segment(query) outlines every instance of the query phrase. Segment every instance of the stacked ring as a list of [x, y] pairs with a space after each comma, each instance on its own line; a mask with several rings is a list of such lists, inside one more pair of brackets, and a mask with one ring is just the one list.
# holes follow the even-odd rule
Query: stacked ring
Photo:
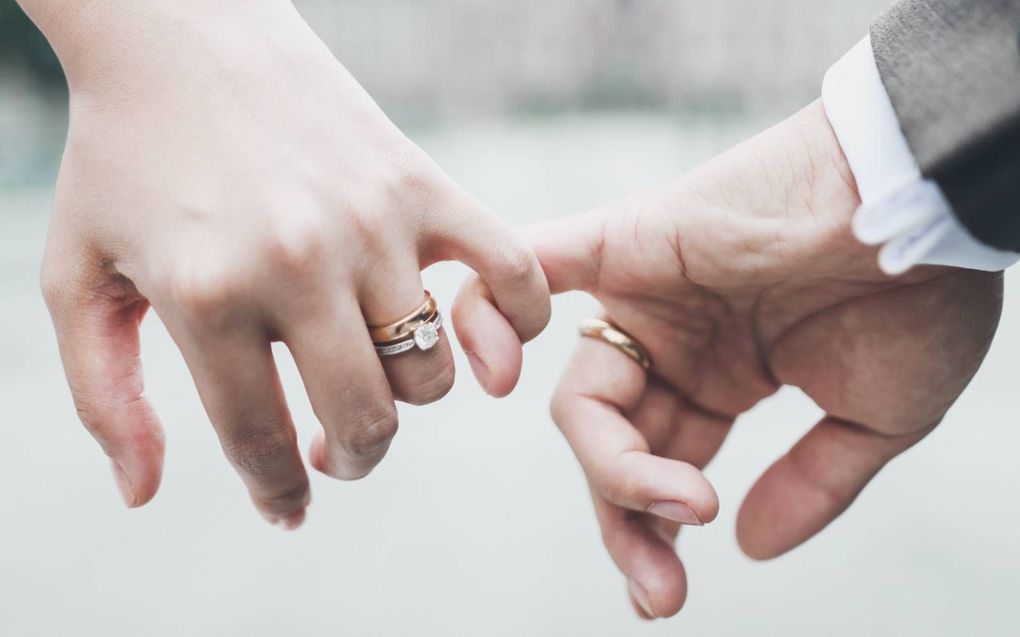
[[369, 326], [369, 332], [378, 355], [384, 357], [398, 355], [416, 348], [422, 351], [430, 351], [439, 341], [439, 331], [443, 324], [443, 317], [434, 298], [427, 290], [424, 301], [416, 310], [400, 320], [390, 324], [381, 326]]
[[646, 372], [652, 368], [652, 360], [648, 351], [639, 341], [611, 323], [600, 319], [587, 319], [580, 324], [579, 331], [581, 336], [598, 340], [612, 346], [627, 356], [640, 366]]

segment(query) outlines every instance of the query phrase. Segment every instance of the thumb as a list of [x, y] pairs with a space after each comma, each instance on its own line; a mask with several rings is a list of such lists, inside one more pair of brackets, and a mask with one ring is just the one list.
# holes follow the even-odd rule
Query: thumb
[[890, 460], [918, 442], [930, 429], [898, 435], [880, 433], [859, 425], [827, 416], [803, 437], [790, 451], [765, 472], [748, 493], [738, 515], [737, 526], [738, 543], [749, 557], [761, 560], [777, 557], [805, 542], [826, 527], [849, 507], [870, 481]]
[[155, 495], [161, 479], [164, 445], [162, 428], [150, 404], [144, 397], [144, 386], [140, 361], [139, 326], [148, 304], [135, 293], [125, 294], [113, 290], [123, 286], [113, 281], [100, 282], [92, 279], [107, 279], [105, 275], [90, 276], [77, 267], [70, 276], [54, 275], [55, 267], [44, 270], [43, 289], [56, 331], [65, 372], [80, 419], [109, 457], [117, 484], [128, 507], [142, 506]]
[[597, 285], [605, 243], [605, 221], [607, 213], [602, 209], [528, 226], [523, 231], [535, 251], [553, 294], [557, 294], [569, 291], [592, 291]]

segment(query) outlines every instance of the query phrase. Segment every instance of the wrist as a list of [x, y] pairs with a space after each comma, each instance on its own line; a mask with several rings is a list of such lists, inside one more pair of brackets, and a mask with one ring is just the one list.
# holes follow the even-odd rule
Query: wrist
[[786, 225], [801, 225], [792, 222], [824, 219], [827, 223], [817, 229], [823, 229], [832, 225], [849, 228], [853, 215], [860, 204], [860, 197], [852, 171], [820, 101], [816, 101], [748, 143], [744, 158], [751, 164], [748, 171], [759, 176], [753, 180], [757, 196], [766, 196], [773, 211], [779, 213]]
[[775, 139], [769, 142], [774, 152], [765, 160], [772, 165], [769, 192], [783, 192], [776, 205], [783, 212], [773, 229], [780, 239], [774, 242], [775, 258], [785, 267], [780, 269], [784, 276], [796, 278], [827, 275], [847, 276], [854, 272], [877, 272], [875, 251], [857, 241], [852, 232], [853, 217], [861, 203], [859, 191], [850, 166], [820, 101], [816, 101], [775, 128]]
[[702, 275], [768, 284], [800, 274], [819, 273], [810, 263], [845, 267], [862, 256], [861, 267], [874, 268], [874, 254], [854, 239], [850, 224], [861, 201], [850, 168], [819, 101], [779, 124], [721, 155], [685, 178], [677, 201], [681, 201], [678, 235], [699, 236], [681, 247], [687, 254], [691, 270], [697, 270], [699, 263], [708, 264], [709, 273], [691, 271], [692, 278]]
[[859, 251], [861, 247], [852, 235], [851, 227], [853, 216], [860, 204], [860, 196], [851, 169], [820, 102], [816, 101], [752, 141], [747, 155], [752, 164], [751, 170], [760, 175], [754, 183], [757, 201], [769, 201], [764, 209], [771, 212], [771, 232], [776, 233], [771, 245], [779, 252], [774, 256], [786, 262], [797, 263], [822, 251]]
[[799, 151], [799, 160], [791, 160], [796, 166], [794, 179], [805, 199], [815, 211], [825, 210], [848, 225], [861, 201], [860, 195], [851, 167], [820, 101], [816, 101], [786, 121], [789, 129], [785, 134], [788, 140], [786, 146], [792, 154]]

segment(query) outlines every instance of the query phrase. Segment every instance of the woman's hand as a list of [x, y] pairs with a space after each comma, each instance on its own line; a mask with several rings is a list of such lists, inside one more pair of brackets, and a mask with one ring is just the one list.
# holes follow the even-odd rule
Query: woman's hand
[[[607, 316], [649, 348], [655, 365], [651, 377], [622, 353], [599, 341], [583, 339], [555, 395], [551, 411], [586, 471], [607, 548], [628, 580], [635, 607], [643, 617], [667, 617], [680, 610], [686, 595], [686, 577], [673, 545], [680, 524], [708, 523], [717, 514], [716, 496], [699, 471], [716, 454], [735, 419], [783, 385], [800, 386], [828, 415], [763, 475], [744, 501], [738, 520], [738, 538], [747, 555], [760, 559], [775, 557], [805, 541], [838, 516], [888, 461], [917, 442], [937, 425], [980, 366], [997, 326], [1001, 299], [1001, 276], [967, 271], [929, 268], [895, 280], [879, 273], [875, 252], [853, 240], [849, 222], [859, 202], [852, 176], [820, 105], [814, 106], [672, 184], [624, 200], [600, 210], [534, 229], [533, 241], [554, 292], [583, 289], [602, 301]], [[482, 299], [468, 288], [457, 303], [466, 308]]]
[[182, 352], [226, 452], [265, 518], [292, 527], [301, 522], [308, 499], [308, 481], [269, 345], [283, 340], [293, 355], [325, 434], [311, 449], [314, 467], [340, 479], [359, 479], [381, 460], [398, 426], [394, 399], [421, 405], [441, 398], [454, 383], [453, 361], [445, 335], [434, 349], [379, 360], [365, 325], [389, 324], [414, 310], [425, 296], [419, 271], [441, 260], [461, 260], [481, 275], [488, 300], [474, 314], [458, 317], [466, 341], [481, 343], [470, 357], [487, 390], [506, 395], [516, 382], [521, 343], [542, 330], [549, 315], [548, 288], [531, 249], [512, 230], [461, 189], [394, 126], [285, 0], [206, 1], [86, 0], [73, 6], [24, 0], [26, 7], [51, 39], [67, 70], [71, 94], [70, 127], [43, 270], [43, 287], [55, 324], [67, 375], [81, 419], [110, 456], [127, 504], [140, 507], [154, 496], [161, 476], [163, 431], [144, 395], [137, 327], [150, 305], [159, 315]]

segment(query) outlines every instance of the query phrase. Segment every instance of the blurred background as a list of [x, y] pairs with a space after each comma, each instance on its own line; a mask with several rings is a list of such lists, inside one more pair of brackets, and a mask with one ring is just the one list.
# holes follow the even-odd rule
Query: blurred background
[[[0, 635], [667, 635], [1012, 635], [1020, 572], [1016, 409], [1010, 406], [1020, 378], [1020, 286], [1009, 284], [1003, 328], [980, 375], [937, 433], [887, 469], [832, 529], [787, 557], [760, 565], [741, 556], [732, 528], [740, 500], [755, 478], [815, 421], [819, 411], [797, 391], [783, 391], [741, 420], [709, 473], [723, 499], [720, 519], [708, 528], [685, 531], [680, 543], [690, 579], [689, 605], [677, 619], [644, 625], [633, 617], [621, 578], [603, 551], [582, 477], [544, 407], [573, 343], [575, 322], [593, 311], [592, 301], [578, 295], [557, 299], [552, 326], [527, 352], [524, 380], [514, 396], [499, 404], [483, 396], [464, 369], [452, 395], [439, 405], [402, 411], [402, 430], [386, 462], [366, 481], [348, 485], [313, 477], [314, 500], [305, 529], [289, 535], [263, 525], [222, 456], [178, 353], [154, 316], [142, 335], [149, 392], [169, 431], [166, 476], [158, 499], [142, 511], [123, 511], [100, 451], [76, 421], [36, 282], [52, 189], [66, 128], [66, 91], [54, 56], [12, 0], [0, 0], [0, 406], [0, 500]], [[816, 98], [824, 70], [863, 35], [886, 0], [575, 0], [571, 2], [467, 0], [298, 0], [307, 19], [393, 118], [459, 182], [517, 224], [578, 211], [673, 177]], [[281, 350], [282, 374], [305, 443], [317, 427], [295, 371]], [[439, 299], [451, 300], [465, 271], [446, 264], [425, 273]]]

